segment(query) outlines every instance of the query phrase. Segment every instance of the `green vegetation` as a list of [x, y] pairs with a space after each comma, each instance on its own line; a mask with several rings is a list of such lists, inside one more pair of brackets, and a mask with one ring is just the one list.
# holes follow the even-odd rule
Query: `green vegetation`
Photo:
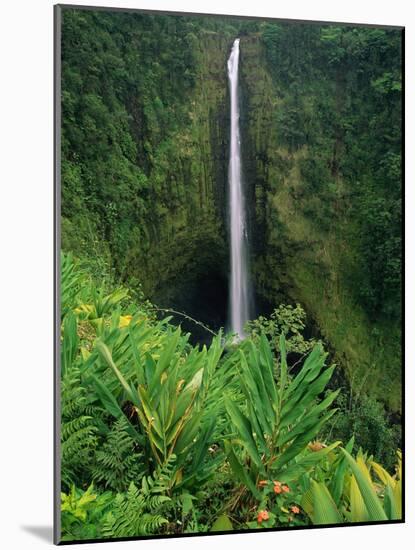
[[[313, 523], [334, 523], [394, 520], [402, 517], [402, 495], [401, 462], [400, 454], [398, 452], [398, 463], [395, 477], [391, 477], [386, 470], [365, 455], [360, 450], [355, 460], [344, 448], [332, 473], [334, 477], [330, 481], [330, 491], [325, 482], [312, 480], [310, 487], [303, 497], [302, 502], [305, 510]], [[379, 498], [379, 486], [374, 480], [374, 476], [383, 483], [381, 498]], [[350, 474], [346, 475], [347, 465], [350, 469]]]
[[394, 411], [400, 411], [401, 254], [401, 70], [400, 31], [391, 30], [281, 23], [263, 23], [257, 33], [243, 37], [241, 44], [241, 77], [244, 88], [247, 180], [255, 182], [253, 220], [255, 230], [253, 267], [259, 295], [267, 301], [273, 296], [273, 306], [283, 301], [300, 302], [317, 326], [321, 335], [334, 351], [336, 360], [345, 370], [355, 392], [370, 371], [370, 392]]
[[193, 282], [204, 273], [203, 267], [210, 264], [217, 270], [226, 272], [225, 230], [222, 215], [226, 170], [218, 160], [224, 155], [222, 143], [226, 141], [226, 87], [223, 83], [223, 72], [231, 35], [215, 33], [215, 20], [64, 9], [62, 47], [62, 247], [81, 256], [95, 256], [108, 263], [118, 276], [132, 286], [134, 281], [141, 284], [144, 292], [163, 306], [171, 306], [171, 299], [189, 292]]
[[131, 288], [139, 289], [157, 305], [182, 311], [217, 330], [226, 323], [227, 248], [225, 202], [228, 131], [226, 60], [233, 37], [241, 35], [241, 68], [243, 145], [253, 247], [252, 267], [255, 290], [260, 301], [275, 309], [280, 303], [301, 303], [353, 386], [370, 372], [372, 394], [394, 412], [400, 412], [401, 220], [400, 31], [392, 30], [234, 20], [230, 18], [155, 16], [67, 9], [63, 10], [62, 93], [62, 247], [80, 257], [95, 258], [98, 273], [104, 263]]
[[[318, 24], [310, 25], [225, 18], [158, 15], [63, 8], [62, 32], [62, 207], [61, 345], [62, 535], [65, 540], [210, 531], [395, 519], [401, 516], [400, 478], [401, 346], [401, 35], [399, 30]], [[229, 116], [226, 62], [234, 37], [240, 36], [241, 133], [251, 249], [250, 263], [258, 316], [247, 325], [247, 339], [238, 343], [223, 332], [227, 318], [228, 247], [226, 197]]]
[[[365, 472], [373, 471], [370, 488], [362, 484], [353, 459], [343, 453], [340, 440], [326, 443], [318, 439], [337, 411], [333, 406], [340, 390], [324, 393], [335, 367], [325, 367], [326, 354], [319, 343], [305, 356], [297, 373], [287, 360], [285, 331], [280, 332], [277, 346], [271, 346], [265, 332], [257, 333], [237, 344], [218, 333], [209, 347], [189, 344], [188, 336], [168, 318], [158, 320], [147, 301], [135, 302], [127, 288], [112, 288], [96, 281], [68, 255], [62, 255], [62, 418], [61, 422], [62, 456], [62, 540], [70, 540], [242, 529], [330, 522], [335, 513], [345, 522], [400, 518], [400, 473], [391, 475], [371, 458], [365, 458]], [[331, 516], [321, 519], [316, 488], [325, 494], [330, 490], [334, 492]], [[363, 499], [364, 516], [356, 515], [354, 502]], [[374, 497], [380, 511], [375, 518], [371, 508]], [[287, 334], [297, 327], [295, 319], [292, 326], [287, 325]], [[363, 454], [359, 451], [356, 459], [360, 468]]]

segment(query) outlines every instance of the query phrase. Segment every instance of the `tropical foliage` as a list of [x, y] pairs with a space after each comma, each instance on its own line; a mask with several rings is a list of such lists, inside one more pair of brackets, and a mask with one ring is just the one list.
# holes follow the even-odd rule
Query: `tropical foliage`
[[342, 454], [339, 458], [335, 468], [332, 472], [334, 475], [330, 489], [324, 481], [312, 480], [309, 489], [303, 496], [303, 507], [313, 523], [343, 523], [348, 521], [358, 522], [396, 520], [402, 518], [402, 470], [400, 453], [398, 453], [398, 462], [395, 474], [391, 476], [386, 470], [371, 458], [359, 451], [355, 459], [346, 450], [342, 448]]
[[401, 517], [401, 472], [400, 457], [396, 473], [390, 473], [360, 450], [353, 459], [351, 441], [344, 450], [341, 441], [324, 442], [318, 438], [337, 410], [333, 406], [340, 391], [326, 390], [336, 366], [326, 366], [327, 355], [319, 342], [294, 369], [287, 360], [285, 332], [281, 330], [277, 344], [271, 343], [265, 332], [257, 332], [242, 342], [228, 341], [219, 333], [208, 346], [191, 346], [187, 335], [167, 318], [157, 319], [147, 302], [135, 302], [126, 288], [112, 288], [98, 283], [70, 255], [62, 254], [61, 266], [65, 274], [62, 278], [63, 313], [62, 326], [62, 429], [62, 539], [70, 540], [212, 531], [326, 523], [395, 520]]
[[[61, 523], [63, 541], [374, 521], [394, 521], [402, 518], [401, 414], [401, 89], [402, 37], [399, 29], [332, 24], [307, 24], [222, 17], [161, 15], [62, 7], [61, 247], [60, 337], [61, 341]], [[246, 325], [243, 342], [226, 335], [229, 252], [226, 202], [229, 120], [226, 63], [234, 37], [240, 36], [241, 132], [250, 274], [258, 316]]]
[[[249, 203], [252, 279], [261, 304], [259, 314], [270, 313], [281, 304], [301, 304], [315, 330], [314, 338], [324, 338], [352, 384], [371, 370], [371, 394], [394, 414], [400, 412], [401, 219], [401, 33], [396, 29], [289, 23], [229, 18], [185, 17], [63, 8], [62, 27], [62, 249], [90, 259], [89, 269], [99, 277], [104, 268], [134, 291], [140, 287], [157, 306], [182, 311], [217, 331], [226, 322], [228, 249], [225, 205], [226, 161], [229, 125], [225, 63], [235, 36], [241, 36], [240, 84], [245, 106], [242, 129]], [[193, 341], [201, 341], [206, 332], [183, 322]]]

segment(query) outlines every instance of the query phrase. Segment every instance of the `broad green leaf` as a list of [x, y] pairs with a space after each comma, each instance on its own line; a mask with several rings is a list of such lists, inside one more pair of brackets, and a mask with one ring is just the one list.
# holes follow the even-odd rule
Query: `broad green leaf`
[[113, 395], [108, 389], [105, 384], [94, 375], [92, 373], [91, 377], [94, 383], [95, 387], [95, 391], [97, 395], [104, 407], [113, 417], [117, 419], [125, 415], [123, 412], [117, 401]]
[[324, 370], [312, 384], [305, 387], [302, 393], [298, 392], [285, 404], [281, 412], [281, 426], [285, 426], [291, 424], [298, 416], [300, 411], [304, 411], [325, 388], [333, 373], [335, 367], [333, 366]]
[[363, 522], [369, 520], [367, 509], [356, 481], [355, 477], [351, 475], [350, 484], [350, 521], [355, 522]]
[[297, 390], [303, 386], [307, 386], [318, 375], [324, 364], [325, 355], [323, 354], [321, 346], [318, 344], [313, 349], [306, 359], [301, 370], [286, 389], [285, 398], [293, 395]]
[[207, 453], [210, 441], [212, 441], [213, 434], [216, 424], [216, 417], [212, 417], [203, 424], [194, 450], [194, 454], [192, 464], [192, 468], [194, 471], [198, 471]]
[[[120, 418], [124, 416], [126, 418], [121, 408], [111, 392], [108, 389], [103, 382], [100, 381], [95, 375], [91, 375], [91, 379], [92, 379], [95, 386], [95, 391], [98, 397], [106, 410], [116, 419]], [[144, 442], [144, 437], [140, 434], [137, 431], [130, 423], [127, 418], [128, 425], [127, 430], [130, 435], [142, 445]]]
[[393, 488], [395, 486], [396, 480], [379, 464], [373, 461], [370, 461], [370, 465], [373, 469], [381, 481], [384, 485], [389, 485]]
[[333, 392], [325, 399], [320, 403], [312, 408], [310, 412], [301, 418], [301, 419], [298, 423], [293, 429], [288, 431], [284, 434], [280, 435], [277, 441], [279, 445], [283, 445], [292, 439], [299, 434], [304, 432], [313, 426], [318, 422], [320, 418], [320, 414], [330, 406], [337, 396], [340, 390], [336, 390], [338, 391]]
[[336, 410], [334, 409], [328, 413], [316, 424], [306, 432], [299, 435], [294, 440], [282, 454], [278, 457], [273, 466], [273, 468], [277, 471], [301, 452], [307, 445], [320, 431], [325, 422], [326, 422], [335, 414]]
[[135, 396], [133, 392], [123, 376], [115, 364], [112, 358], [111, 353], [107, 346], [101, 341], [97, 341], [96, 346], [97, 350], [107, 363], [112, 369], [116, 375], [127, 394], [130, 400], [137, 406], [139, 405], [136, 395]]
[[[250, 395], [250, 401], [256, 412], [258, 420], [261, 426], [261, 432], [271, 434], [273, 429], [272, 425], [275, 415], [271, 404], [266, 393], [263, 379], [258, 366], [255, 367], [256, 361], [250, 354], [251, 364], [249, 366], [245, 356], [241, 351], [241, 364], [243, 369], [241, 376], [241, 384], [245, 385]], [[253, 374], [255, 368], [255, 381]]]
[[242, 414], [238, 408], [229, 398], [225, 398], [225, 403], [226, 409], [235, 427], [236, 427], [249, 454], [252, 459], [259, 468], [263, 467], [252, 432], [252, 428], [248, 419]]
[[68, 312], [63, 321], [63, 340], [61, 346], [61, 355], [62, 359], [61, 364], [62, 376], [70, 369], [76, 358], [78, 352], [79, 340], [77, 333], [77, 320], [75, 316], [72, 312]]
[[138, 392], [141, 402], [140, 407], [143, 411], [147, 421], [144, 427], [148, 430], [154, 429], [157, 433], [161, 440], [164, 440], [164, 432], [162, 428], [161, 422], [157, 410], [153, 408], [151, 402], [148, 397], [148, 394], [144, 387], [140, 386], [138, 388]]
[[391, 486], [387, 485], [385, 489], [384, 501], [384, 505], [385, 511], [388, 517], [388, 519], [393, 520], [401, 519], [400, 504], [396, 500], [394, 492]]
[[402, 516], [402, 482], [400, 478], [397, 481], [393, 490], [394, 499], [397, 510], [397, 512], [400, 519]]
[[312, 484], [313, 504], [313, 510], [311, 519], [314, 524], [334, 524], [343, 523], [343, 519], [327, 488], [323, 483], [319, 483], [313, 480], [312, 479], [311, 486]]
[[220, 531], [229, 531], [233, 530], [233, 526], [229, 518], [226, 514], [223, 514], [217, 518], [213, 524], [211, 528], [212, 533], [213, 532]]
[[[340, 460], [339, 460], [336, 468], [335, 473], [329, 487], [330, 492], [336, 504], [339, 505], [340, 501], [343, 491], [345, 474], [347, 466], [346, 458], [342, 455], [340, 455]], [[350, 454], [353, 448], [354, 442], [354, 436], [351, 437], [345, 448]]]
[[188, 421], [184, 425], [183, 429], [179, 433], [176, 443], [174, 447], [174, 451], [177, 455], [184, 452], [188, 446], [192, 443], [194, 439], [197, 435], [200, 427], [200, 421], [202, 417], [202, 412], [197, 412], [190, 415]]
[[177, 356], [175, 359], [175, 353], [181, 332], [180, 327], [171, 335], [167, 341], [167, 345], [163, 351], [158, 361], [157, 361], [155, 370], [152, 374], [151, 381], [149, 387], [149, 392], [151, 396], [155, 390], [160, 382], [161, 376], [164, 371], [171, 362], [178, 360]]
[[313, 489], [311, 484], [307, 490], [303, 492], [301, 499], [301, 506], [302, 508], [312, 521], [313, 515]]
[[204, 370], [204, 367], [201, 367], [196, 373], [191, 380], [186, 386], [185, 389], [190, 391], [195, 392], [200, 388], [202, 381], [203, 374]]
[[269, 397], [274, 409], [277, 410], [279, 405], [277, 389], [275, 380], [274, 367], [274, 359], [272, 355], [271, 348], [268, 340], [264, 334], [261, 334], [259, 347], [260, 355], [264, 367], [263, 369], [263, 373], [265, 384]]
[[367, 478], [366, 473], [360, 469], [357, 463], [349, 453], [343, 449], [341, 449], [355, 477], [368, 512], [369, 519], [372, 521], [386, 520], [388, 519], [382, 507], [378, 497], [371, 483]]
[[242, 483], [247, 487], [248, 487], [254, 496], [259, 499], [261, 498], [260, 492], [256, 486], [250, 475], [249, 471], [241, 464], [234, 451], [231, 442], [225, 441], [225, 450], [230, 465], [237, 478]]
[[285, 337], [283, 333], [280, 336], [280, 380], [279, 385], [280, 383], [280, 403], [283, 399], [283, 395], [287, 381], [287, 367], [286, 352]]

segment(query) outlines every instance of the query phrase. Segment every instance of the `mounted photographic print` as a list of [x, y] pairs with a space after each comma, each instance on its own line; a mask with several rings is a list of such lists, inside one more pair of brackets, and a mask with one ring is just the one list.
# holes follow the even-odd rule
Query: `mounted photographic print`
[[55, 395], [55, 543], [253, 532], [403, 521], [402, 358], [403, 28], [248, 17], [189, 14], [59, 5], [55, 7], [56, 282]]

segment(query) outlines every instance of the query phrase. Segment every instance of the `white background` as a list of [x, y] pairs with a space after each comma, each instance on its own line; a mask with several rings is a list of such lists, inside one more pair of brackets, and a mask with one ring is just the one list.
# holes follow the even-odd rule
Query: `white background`
[[[0, 480], [0, 545], [6, 549], [41, 547], [51, 544], [53, 447], [52, 350], [53, 273], [52, 269], [53, 231], [52, 221], [53, 201], [53, 83], [52, 74], [53, 52], [53, 0], [9, 0], [2, 2], [0, 20], [1, 129], [0, 232], [1, 239], [0, 298]], [[414, 380], [412, 359], [414, 355], [414, 260], [412, 249], [414, 234], [413, 212], [414, 208], [414, 83], [415, 21], [411, 13], [411, 0], [348, 0], [344, 2], [316, 0], [238, 0], [116, 0], [95, 2], [91, 0], [84, 4], [186, 11], [402, 25], [406, 25], [407, 91], [407, 172], [406, 176], [407, 246], [406, 271], [407, 287], [407, 416], [407, 525], [399, 525], [240, 535], [122, 543], [114, 544], [111, 548], [140, 546], [147, 549], [230, 547], [244, 549], [256, 544], [266, 548], [315, 548], [358, 549], [366, 547], [380, 549], [411, 548], [410, 538], [415, 539], [414, 452]], [[96, 550], [103, 545], [83, 545]]]

